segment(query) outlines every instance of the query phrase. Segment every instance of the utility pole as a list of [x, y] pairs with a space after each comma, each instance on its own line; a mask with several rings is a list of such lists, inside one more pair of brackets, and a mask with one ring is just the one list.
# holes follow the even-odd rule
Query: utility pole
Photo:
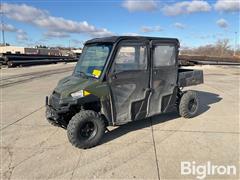
[[2, 7], [2, 1], [0, 2], [0, 6], [1, 20], [1, 27], [2, 39], [2, 43], [5, 47], [5, 38], [4, 25], [4, 18], [3, 20], [4, 16], [3, 18], [4, 13]]
[[237, 30], [235, 33], [235, 39], [234, 52], [234, 56], [236, 56], [236, 52], [237, 44]]

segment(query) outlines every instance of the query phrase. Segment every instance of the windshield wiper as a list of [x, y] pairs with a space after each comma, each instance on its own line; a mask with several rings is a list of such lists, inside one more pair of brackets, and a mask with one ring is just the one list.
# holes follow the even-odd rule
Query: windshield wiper
[[84, 78], [88, 78], [87, 74], [85, 72], [81, 71], [78, 71], [74, 74], [79, 75]]

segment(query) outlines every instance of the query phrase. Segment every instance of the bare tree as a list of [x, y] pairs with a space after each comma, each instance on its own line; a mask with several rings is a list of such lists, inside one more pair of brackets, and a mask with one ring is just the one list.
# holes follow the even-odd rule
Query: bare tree
[[221, 40], [218, 40], [216, 44], [217, 52], [220, 56], [224, 56], [229, 55], [231, 54], [230, 50], [229, 39], [225, 39]]
[[231, 48], [229, 41], [229, 39], [221, 39], [223, 40], [219, 40], [214, 44], [208, 44], [204, 46], [201, 46], [197, 48], [184, 48], [181, 50], [181, 54], [190, 55], [210, 56], [230, 57], [233, 56], [233, 50]]

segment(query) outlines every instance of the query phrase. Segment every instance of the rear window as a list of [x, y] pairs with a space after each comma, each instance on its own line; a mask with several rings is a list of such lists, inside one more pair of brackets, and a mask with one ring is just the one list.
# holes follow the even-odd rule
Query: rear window
[[153, 60], [153, 66], [156, 67], [167, 66], [171, 66], [175, 65], [176, 58], [175, 47], [174, 45], [158, 45], [154, 47]]

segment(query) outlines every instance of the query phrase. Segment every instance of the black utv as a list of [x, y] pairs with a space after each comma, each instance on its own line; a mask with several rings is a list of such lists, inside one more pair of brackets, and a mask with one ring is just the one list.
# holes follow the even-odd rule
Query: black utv
[[183, 87], [200, 84], [203, 83], [203, 72], [199, 70], [180, 69], [178, 64], [179, 40], [172, 38], [144, 37], [113, 36], [115, 37], [98, 38], [90, 40], [86, 42], [81, 56], [76, 66], [72, 75], [60, 80], [50, 97], [46, 97], [46, 117], [51, 124], [62, 127], [67, 129], [67, 134], [70, 142], [75, 146], [79, 148], [89, 148], [98, 144], [106, 131], [106, 126], [118, 126], [129, 122], [143, 119], [158, 114], [167, 112], [177, 108], [180, 115], [185, 118], [192, 118], [198, 114], [199, 100], [195, 91], [182, 91]]

